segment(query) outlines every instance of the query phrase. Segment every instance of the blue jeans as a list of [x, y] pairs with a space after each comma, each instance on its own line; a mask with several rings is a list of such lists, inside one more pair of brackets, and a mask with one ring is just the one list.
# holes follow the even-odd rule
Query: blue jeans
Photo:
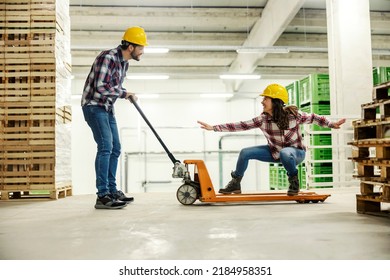
[[275, 160], [272, 156], [271, 151], [268, 145], [261, 145], [259, 146], [249, 147], [241, 150], [236, 164], [236, 169], [234, 172], [235, 175], [239, 177], [243, 177], [248, 165], [249, 160], [253, 159], [265, 162], [281, 162], [287, 172], [287, 176], [296, 176], [298, 173], [298, 169], [295, 167], [299, 164], [304, 160], [306, 151], [292, 147], [288, 147], [284, 148], [280, 151], [280, 160]]
[[108, 194], [113, 194], [117, 192], [116, 183], [116, 174], [119, 156], [121, 152], [121, 148], [116, 120], [112, 112], [107, 112], [103, 107], [90, 105], [92, 106], [83, 106], [82, 108], [85, 120], [91, 129], [93, 134], [94, 139], [97, 144], [97, 152], [95, 160], [96, 185], [97, 191], [97, 195], [101, 197]]

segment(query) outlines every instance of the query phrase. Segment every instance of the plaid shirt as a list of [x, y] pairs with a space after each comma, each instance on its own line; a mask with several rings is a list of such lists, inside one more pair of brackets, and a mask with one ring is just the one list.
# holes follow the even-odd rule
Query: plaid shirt
[[321, 116], [314, 114], [308, 114], [300, 112], [296, 118], [291, 113], [289, 116], [289, 128], [285, 130], [280, 130], [269, 114], [263, 113], [259, 116], [250, 120], [233, 123], [222, 124], [213, 126], [214, 131], [229, 131], [231, 132], [248, 130], [255, 128], [260, 128], [264, 134], [271, 150], [272, 155], [275, 160], [279, 159], [281, 149], [287, 147], [294, 147], [300, 149], [307, 150], [303, 143], [302, 135], [300, 127], [300, 124], [310, 124], [314, 123], [320, 126], [332, 128], [333, 126], [332, 122], [323, 116]]
[[128, 67], [128, 62], [124, 60], [120, 46], [117, 47], [117, 48], [101, 52], [95, 59], [85, 83], [81, 103], [82, 106], [88, 105], [92, 105], [105, 107], [106, 112], [113, 110], [113, 106], [117, 98], [124, 98], [126, 95], [126, 90], [122, 86]]

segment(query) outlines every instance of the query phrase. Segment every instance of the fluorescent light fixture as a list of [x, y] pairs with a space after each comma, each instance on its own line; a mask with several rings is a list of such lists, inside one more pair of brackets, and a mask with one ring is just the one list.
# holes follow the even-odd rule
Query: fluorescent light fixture
[[160, 95], [158, 94], [137, 94], [136, 96], [140, 99], [156, 99], [160, 97]]
[[164, 80], [169, 79], [169, 75], [157, 75], [149, 74], [151, 75], [144, 74], [146, 75], [129, 75], [125, 78], [132, 80]]
[[233, 94], [231, 93], [204, 93], [199, 95], [201, 96], [199, 97], [204, 98], [229, 98], [233, 97]]
[[251, 74], [224, 74], [219, 76], [221, 78], [219, 79], [227, 80], [225, 79], [232, 80], [253, 80], [260, 79], [261, 77], [261, 75]]
[[157, 47], [145, 47], [145, 53], [152, 53], [156, 54], [161, 53], [167, 53], [169, 52], [169, 48]]
[[273, 47], [245, 47], [237, 49], [236, 52], [240, 54], [245, 54], [264, 53], [288, 53], [291, 51], [286, 47], [281, 47], [275, 46]]

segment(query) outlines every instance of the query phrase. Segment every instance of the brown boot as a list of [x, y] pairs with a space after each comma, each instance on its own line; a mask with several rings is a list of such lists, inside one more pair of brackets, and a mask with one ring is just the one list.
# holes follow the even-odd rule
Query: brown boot
[[219, 193], [226, 194], [240, 194], [241, 192], [241, 187], [240, 183], [242, 179], [242, 177], [235, 176], [233, 172], [231, 173], [232, 179], [232, 180], [227, 184], [225, 188], [219, 190]]
[[287, 193], [288, 197], [289, 196], [297, 195], [299, 192], [299, 180], [297, 174], [296, 176], [292, 176], [288, 179], [290, 183]]

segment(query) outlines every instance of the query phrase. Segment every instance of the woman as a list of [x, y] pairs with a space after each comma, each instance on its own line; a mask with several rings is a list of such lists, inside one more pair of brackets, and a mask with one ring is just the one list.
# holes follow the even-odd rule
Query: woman
[[236, 165], [236, 170], [231, 172], [232, 179], [225, 188], [218, 190], [221, 194], [241, 193], [241, 187], [240, 183], [248, 166], [248, 161], [252, 159], [267, 162], [281, 162], [287, 172], [290, 184], [286, 195], [297, 195], [299, 191], [299, 182], [297, 165], [304, 161], [306, 148], [303, 143], [302, 135], [300, 127], [301, 124], [316, 124], [320, 126], [339, 129], [342, 124], [346, 122], [344, 118], [336, 122], [332, 122], [326, 118], [313, 113], [309, 114], [298, 112], [297, 106], [285, 106], [288, 102], [288, 93], [285, 87], [278, 84], [271, 84], [259, 95], [264, 97], [261, 103], [263, 106], [263, 111], [259, 116], [247, 121], [223, 124], [213, 126], [201, 121], [197, 121], [203, 129], [223, 132], [227, 131], [232, 132], [260, 128], [266, 137], [268, 144], [241, 149]]

